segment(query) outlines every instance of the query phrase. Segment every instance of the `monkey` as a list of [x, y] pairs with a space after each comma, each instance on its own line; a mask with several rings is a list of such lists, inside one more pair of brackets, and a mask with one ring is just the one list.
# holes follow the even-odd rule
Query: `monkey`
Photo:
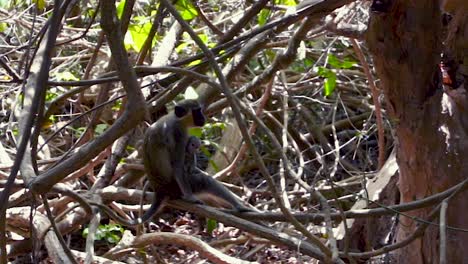
[[174, 198], [174, 193], [169, 190], [180, 190], [178, 197], [190, 202], [197, 203], [202, 203], [199, 199], [194, 196], [188, 178], [184, 176], [185, 152], [188, 141], [188, 128], [196, 126], [200, 127], [204, 125], [206, 120], [202, 110], [200, 103], [196, 100], [189, 99], [178, 102], [175, 106], [173, 112], [167, 114], [162, 117], [147, 129], [144, 137], [143, 152], [143, 161], [148, 181], [150, 185], [155, 193], [154, 199], [150, 208], [137, 222], [142, 223], [148, 221], [158, 210], [163, 202], [169, 198]]
[[[190, 136], [187, 141], [185, 152], [185, 162], [183, 168], [183, 176], [191, 187], [192, 193], [208, 204], [225, 208], [229, 207], [238, 212], [250, 212], [254, 210], [243, 205], [235, 195], [215, 179], [208, 175], [203, 171], [197, 168], [196, 163], [195, 155], [201, 145], [200, 140], [194, 136]], [[145, 215], [150, 215], [149, 218], [157, 215], [165, 202], [170, 199], [178, 199], [182, 197], [182, 191], [175, 179], [174, 179], [157, 190], [152, 204], [150, 208], [141, 218], [129, 221], [117, 215], [108, 207], [104, 205], [90, 201], [89, 203], [99, 207], [113, 219], [123, 225], [133, 226], [147, 221]], [[154, 206], [156, 200], [157, 207]]]
[[205, 175], [196, 169], [194, 155], [200, 146], [199, 138], [188, 136], [187, 128], [195, 126], [203, 126], [206, 119], [202, 111], [202, 107], [197, 100], [183, 100], [177, 104], [172, 112], [162, 117], [147, 129], [144, 137], [143, 152], [143, 162], [149, 184], [155, 193], [153, 201], [149, 209], [139, 218], [128, 221], [117, 216], [107, 206], [91, 203], [102, 209], [113, 218], [122, 224], [130, 226], [138, 225], [147, 221], [160, 211], [163, 204], [170, 199], [182, 199], [193, 203], [204, 204], [201, 200], [194, 195], [195, 193], [206, 200], [213, 201], [224, 206], [230, 206], [239, 212], [252, 211], [246, 207], [226, 188], [210, 176]]

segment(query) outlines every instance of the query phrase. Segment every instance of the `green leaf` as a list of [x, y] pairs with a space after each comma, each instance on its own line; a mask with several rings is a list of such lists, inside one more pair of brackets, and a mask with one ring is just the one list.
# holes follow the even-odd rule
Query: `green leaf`
[[332, 75], [333, 74], [334, 74], [331, 70], [321, 66], [319, 66], [318, 69], [317, 73], [320, 77], [324, 77], [326, 78]]
[[135, 51], [140, 52], [146, 40], [147, 39], [152, 26], [151, 23], [147, 22], [148, 23], [140, 24], [133, 24], [129, 25], [129, 32], [131, 36], [132, 42], [131, 41], [131, 46]]
[[[101, 240], [105, 239], [108, 242], [114, 244], [118, 243], [120, 240], [124, 231], [124, 230], [120, 225], [116, 224], [110, 224], [106, 225], [99, 225], [95, 235], [95, 240]], [[83, 230], [82, 235], [83, 237], [87, 237], [89, 233], [89, 229], [88, 227]]]
[[188, 130], [188, 134], [191, 136], [195, 136], [200, 138], [201, 137], [203, 133], [202, 132], [202, 128], [200, 127], [190, 127]]
[[308, 68], [312, 66], [314, 64], [314, 60], [313, 60], [309, 58], [306, 58], [302, 61], [304, 65], [304, 67]]
[[296, 6], [297, 4], [295, 0], [275, 0], [275, 4], [277, 4], [289, 6]]
[[213, 219], [208, 218], [207, 221], [207, 231], [210, 235], [214, 231], [217, 226], [217, 221]]
[[45, 9], [46, 4], [45, 0], [34, 0], [35, 5], [36, 3], [37, 9], [43, 11], [41, 10]]
[[202, 60], [200, 59], [196, 60], [195, 60], [188, 64], [188, 66], [193, 66], [198, 65], [202, 63]]
[[104, 132], [108, 127], [108, 125], [106, 124], [98, 124], [95, 129], [96, 136], [97, 135], [102, 135]]
[[64, 71], [66, 72], [60, 72], [53, 74], [59, 81], [78, 81], [79, 79], [79, 78], [75, 76], [72, 72], [68, 71]]
[[[209, 158], [213, 157], [212, 156], [211, 152], [208, 149], [208, 148], [203, 145], [200, 148], [201, 152], [206, 156]], [[211, 159], [208, 161], [212, 161]], [[216, 171], [216, 166], [215, 169]], [[210, 163], [211, 165], [211, 162]]]
[[46, 95], [45, 98], [46, 102], [50, 102], [51, 101], [57, 97], [58, 97], [58, 92], [57, 94], [56, 89], [50, 89], [46, 91]]
[[175, 48], [176, 53], [179, 53], [177, 54], [181, 53], [181, 51], [185, 49], [189, 45], [188, 42], [185, 41], [183, 42]]
[[119, 111], [122, 107], [122, 101], [120, 100], [119, 100], [115, 101], [115, 102], [111, 109], [114, 111]]
[[212, 130], [218, 128], [222, 130], [224, 130], [226, 127], [226, 123], [222, 122], [211, 122], [213, 123], [208, 123], [203, 126], [203, 128], [205, 131], [205, 133], [210, 133], [211, 131]]
[[86, 128], [84, 127], [79, 127], [75, 129], [71, 128], [71, 129], [74, 133], [76, 137], [79, 137], [85, 132]]
[[117, 16], [120, 20], [121, 19], [123, 12], [126, 0], [124, 0], [120, 1], [116, 6]]
[[110, 232], [114, 232], [115, 231], [121, 233], [125, 232], [124, 231], [124, 230], [121, 225], [117, 224], [110, 224], [106, 225], [106, 230]]
[[197, 11], [193, 5], [190, 0], [178, 0], [175, 5], [176, 9], [180, 12], [181, 15], [184, 20], [191, 20], [197, 16], [198, 16], [198, 12]]
[[317, 73], [320, 77], [324, 77], [324, 92], [325, 96], [328, 96], [332, 94], [336, 86], [336, 79], [337, 77], [335, 72], [331, 70], [321, 66], [320, 65], [317, 69]]
[[119, 242], [121, 238], [120, 235], [116, 234], [107, 234], [105, 237], [107, 242], [114, 244], [118, 243]]
[[334, 92], [336, 85], [336, 73], [335, 75], [332, 71], [333, 74], [326, 78], [324, 82], [324, 90], [325, 96], [329, 96], [330, 95]]
[[348, 69], [353, 67], [357, 65], [357, 62], [352, 60], [348, 58], [347, 59], [346, 57], [342, 63], [342, 68], [344, 69]]
[[268, 9], [262, 9], [259, 14], [258, 17], [258, 22], [259, 26], [261, 26], [265, 25], [271, 13], [272, 12]]
[[357, 63], [354, 61], [348, 58], [344, 59], [345, 60], [340, 60], [335, 56], [332, 54], [328, 54], [328, 64], [332, 66], [333, 68], [338, 69], [348, 69], [354, 67]]
[[82, 235], [85, 239], [89, 233], [89, 228], [87, 227], [82, 231]]
[[198, 36], [202, 41], [205, 45], [206, 44], [208, 43], [208, 36], [205, 34], [198, 34]]
[[341, 64], [337, 57], [332, 54], [328, 54], [328, 61], [327, 61], [329, 65], [330, 65], [334, 68], [339, 69], [341, 66]]

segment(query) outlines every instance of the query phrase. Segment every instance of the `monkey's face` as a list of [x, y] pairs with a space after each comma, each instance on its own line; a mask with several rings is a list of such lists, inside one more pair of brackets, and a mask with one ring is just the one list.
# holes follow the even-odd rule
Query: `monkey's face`
[[195, 126], [203, 126], [206, 120], [203, 112], [203, 108], [198, 101], [194, 100], [183, 100], [176, 105], [174, 109], [174, 113], [178, 119], [183, 119], [184, 124], [188, 127]]
[[188, 141], [186, 149], [186, 152], [189, 154], [193, 154], [197, 152], [197, 151], [201, 146], [201, 140], [194, 136], [191, 136]]
[[193, 124], [196, 126], [203, 126], [205, 123], [206, 119], [202, 111], [202, 108], [192, 109], [192, 114]]

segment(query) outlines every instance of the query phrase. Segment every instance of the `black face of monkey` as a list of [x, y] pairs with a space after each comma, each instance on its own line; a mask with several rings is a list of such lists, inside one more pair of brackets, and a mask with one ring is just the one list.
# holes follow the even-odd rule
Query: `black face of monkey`
[[187, 108], [182, 106], [176, 105], [174, 109], [174, 112], [177, 117], [180, 118], [184, 117], [188, 112], [188, 109]]
[[174, 111], [175, 115], [179, 118], [182, 118], [191, 112], [193, 124], [196, 126], [202, 126], [204, 125], [206, 120], [202, 110], [202, 106], [200, 104], [197, 100], [182, 100], [175, 106]]
[[203, 126], [205, 123], [206, 119], [203, 113], [201, 108], [197, 108], [199, 109], [193, 109], [192, 112], [192, 116], [194, 125], [199, 126]]

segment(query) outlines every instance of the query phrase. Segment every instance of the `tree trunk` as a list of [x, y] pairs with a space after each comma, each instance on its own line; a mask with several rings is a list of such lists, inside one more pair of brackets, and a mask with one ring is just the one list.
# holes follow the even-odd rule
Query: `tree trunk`
[[[463, 181], [468, 175], [468, 105], [466, 86], [459, 82], [452, 88], [442, 88], [442, 80], [439, 68], [442, 52], [450, 53], [449, 48], [442, 45], [447, 39], [442, 23], [442, 16], [439, 1], [429, 0], [398, 0], [394, 1], [380, 1], [390, 5], [378, 7], [380, 12], [372, 12], [370, 20], [367, 41], [373, 56], [376, 69], [381, 81], [380, 86], [384, 91], [391, 120], [395, 126], [397, 139], [397, 158], [400, 170], [399, 186], [402, 203], [412, 201], [438, 193]], [[396, 252], [399, 263], [439, 263], [439, 227], [432, 225], [426, 231], [423, 237]], [[447, 226], [468, 229], [468, 192], [462, 190], [448, 201]], [[468, 233], [448, 229], [447, 234], [447, 263], [465, 263], [468, 259]], [[419, 223], [400, 215], [397, 240], [401, 241], [413, 233]], [[453, 45], [451, 51], [457, 58], [457, 63], [468, 65], [466, 45]], [[457, 31], [458, 43], [467, 43], [466, 12]], [[413, 211], [411, 215], [426, 219], [429, 213], [434, 207]], [[466, 76], [461, 74], [462, 83]], [[463, 70], [461, 65], [458, 70]]]

